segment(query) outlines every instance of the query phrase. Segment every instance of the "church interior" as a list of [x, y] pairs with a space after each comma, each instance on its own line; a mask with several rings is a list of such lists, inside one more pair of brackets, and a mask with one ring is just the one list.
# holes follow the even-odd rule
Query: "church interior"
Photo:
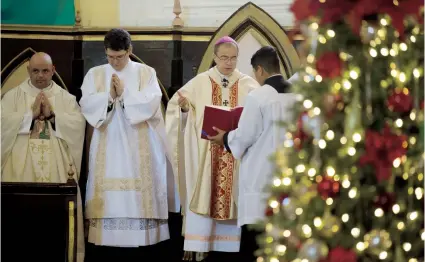
[[[278, 50], [281, 63], [281, 74], [287, 78], [291, 77], [301, 64], [296, 48], [303, 40], [299, 31], [294, 27], [292, 15], [289, 10], [290, 0], [275, 1], [261, 0], [250, 2], [235, 0], [228, 1], [188, 0], [163, 0], [151, 1], [129, 0], [60, 0], [56, 1], [2, 0], [1, 13], [1, 97], [28, 77], [26, 68], [32, 55], [37, 52], [46, 52], [52, 57], [56, 70], [53, 80], [80, 100], [83, 79], [88, 70], [94, 66], [107, 63], [103, 43], [105, 33], [112, 28], [124, 28], [131, 34], [133, 49], [131, 60], [149, 65], [155, 69], [163, 94], [162, 101], [164, 108], [175, 92], [197, 74], [213, 67], [213, 53], [214, 43], [223, 36], [232, 36], [239, 44], [238, 70], [252, 76], [250, 58], [261, 46], [272, 45]], [[67, 184], [42, 185], [27, 183], [2, 183], [2, 246], [2, 256], [18, 256], [30, 253], [32, 258], [47, 261], [75, 261], [76, 227], [76, 187], [71, 178]], [[171, 214], [169, 219], [171, 239], [152, 248], [137, 250], [137, 254], [120, 253], [119, 248], [94, 249], [90, 244], [86, 245], [86, 262], [103, 261], [181, 261], [183, 253], [183, 242], [181, 234], [181, 215]], [[85, 192], [88, 169], [87, 164], [91, 130], [87, 124], [86, 138], [79, 182], [81, 192]], [[213, 253], [209, 261], [229, 261], [233, 259]], [[26, 203], [24, 208], [17, 208], [13, 203]], [[23, 261], [14, 259], [5, 261]]]

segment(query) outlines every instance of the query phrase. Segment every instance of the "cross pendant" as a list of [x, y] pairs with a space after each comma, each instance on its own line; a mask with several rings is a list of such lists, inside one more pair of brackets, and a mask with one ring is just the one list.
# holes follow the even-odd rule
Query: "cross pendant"
[[229, 102], [228, 100], [224, 100], [223, 105], [226, 106], [230, 103]]

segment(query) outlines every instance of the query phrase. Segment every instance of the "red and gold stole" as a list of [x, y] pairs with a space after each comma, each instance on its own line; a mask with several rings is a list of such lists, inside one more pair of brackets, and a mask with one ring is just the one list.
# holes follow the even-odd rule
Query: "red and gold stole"
[[[231, 153], [227, 152], [223, 146], [213, 143], [211, 143], [211, 186], [211, 199], [210, 214], [211, 218], [219, 220], [228, 220], [231, 216], [232, 195], [233, 181], [233, 175], [235, 164], [235, 160]], [[210, 76], [210, 80], [212, 85], [212, 101], [213, 105], [222, 106], [222, 97], [221, 86], [217, 84]], [[230, 107], [233, 108], [237, 106], [238, 102], [238, 80], [230, 88]]]

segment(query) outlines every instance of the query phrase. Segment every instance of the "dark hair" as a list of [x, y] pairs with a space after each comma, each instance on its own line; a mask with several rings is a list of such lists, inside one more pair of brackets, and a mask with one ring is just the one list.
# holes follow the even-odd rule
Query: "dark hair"
[[127, 50], [130, 48], [131, 42], [131, 38], [129, 33], [125, 30], [117, 28], [114, 28], [109, 31], [105, 36], [104, 41], [104, 45], [105, 49], [110, 49], [116, 51]]
[[280, 71], [280, 67], [279, 58], [277, 53], [274, 47], [270, 46], [266, 46], [261, 48], [252, 56], [251, 60], [251, 64], [254, 69], [257, 69], [258, 66], [261, 66], [264, 70], [270, 74], [275, 73], [279, 73]]

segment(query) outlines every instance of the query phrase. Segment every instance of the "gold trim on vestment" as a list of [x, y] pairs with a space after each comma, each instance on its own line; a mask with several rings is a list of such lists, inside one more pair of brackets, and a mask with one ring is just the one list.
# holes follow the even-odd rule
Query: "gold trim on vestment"
[[69, 201], [69, 210], [68, 208], [69, 216], [68, 220], [69, 218], [68, 224], [69, 222], [68, 239], [68, 261], [73, 262], [74, 262], [74, 255], [75, 229], [75, 220], [74, 213], [75, 205], [73, 201]]
[[[145, 218], [157, 218], [154, 216], [153, 197], [154, 183], [153, 178], [155, 175], [152, 164], [151, 146], [149, 140], [149, 126], [147, 122], [141, 122], [135, 127], [138, 131], [138, 154], [133, 156], [132, 163], [139, 163], [138, 169], [136, 173], [140, 177], [134, 178], [106, 178], [106, 151], [107, 143], [108, 123], [103, 123], [98, 130], [100, 134], [94, 167], [94, 192], [92, 200], [88, 201], [87, 206], [87, 218], [105, 218], [105, 200], [104, 195], [106, 191], [136, 191], [140, 193], [139, 201], [138, 205], [144, 207], [140, 211], [139, 216]], [[95, 83], [97, 92], [105, 92], [105, 67], [98, 67], [95, 72]], [[139, 92], [143, 87], [139, 86]], [[114, 114], [115, 110], [109, 113]], [[135, 141], [131, 141], [133, 146]]]
[[[230, 152], [226, 151], [225, 147], [211, 142], [211, 194], [210, 217], [217, 220], [226, 220], [235, 218], [235, 212], [232, 212], [233, 196], [232, 189], [233, 191], [233, 177], [235, 169], [235, 160]], [[221, 86], [217, 84], [210, 76], [210, 80], [212, 85], [212, 101], [213, 105], [222, 106], [222, 95]], [[238, 83], [238, 79], [230, 89], [230, 107], [233, 108], [237, 106]]]
[[219, 241], [240, 241], [240, 237], [238, 236], [217, 235], [207, 236], [195, 235], [191, 234], [189, 235], [187, 234], [184, 236], [186, 241], [202, 241], [206, 242]]

